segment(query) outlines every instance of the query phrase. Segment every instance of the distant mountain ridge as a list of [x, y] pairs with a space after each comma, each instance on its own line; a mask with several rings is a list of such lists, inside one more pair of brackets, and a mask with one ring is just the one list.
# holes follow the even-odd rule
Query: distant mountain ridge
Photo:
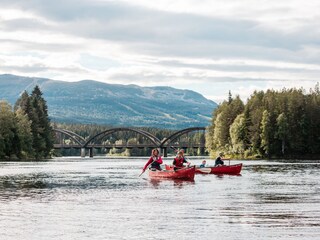
[[5, 74], [0, 76], [0, 99], [4, 99], [14, 104], [21, 93], [26, 89], [30, 94], [35, 85], [39, 85], [45, 99], [48, 105], [49, 116], [53, 121], [74, 123], [97, 124], [105, 124], [115, 126], [144, 126], [175, 129], [198, 126], [208, 126], [213, 111], [218, 105], [214, 102], [207, 99], [200, 94], [190, 90], [182, 90], [169, 87], [142, 87], [135, 85], [129, 85], [109, 84], [91, 80], [84, 80], [76, 82], [69, 82], [53, 80], [42, 78], [32, 78]]

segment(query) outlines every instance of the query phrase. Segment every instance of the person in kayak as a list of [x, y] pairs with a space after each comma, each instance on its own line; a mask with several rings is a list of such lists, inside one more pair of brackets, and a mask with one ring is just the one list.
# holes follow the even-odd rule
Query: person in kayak
[[190, 164], [185, 158], [184, 155], [184, 151], [180, 150], [177, 155], [174, 159], [173, 162], [174, 170], [178, 170], [177, 169], [185, 167], [183, 164], [183, 163], [187, 163], [188, 167]]
[[143, 169], [143, 172], [145, 172], [145, 171], [150, 164], [151, 164], [150, 169], [154, 170], [158, 170], [160, 171], [162, 170], [160, 165], [164, 162], [163, 161], [160, 155], [159, 154], [159, 150], [157, 149], [153, 149], [152, 151], [152, 155], [150, 157], [148, 161], [145, 165]]
[[206, 167], [206, 160], [203, 160], [201, 165], [200, 163], [200, 166], [198, 167], [202, 168]]
[[220, 166], [224, 165], [224, 160], [223, 162], [222, 157], [225, 155], [223, 153], [219, 153], [219, 155], [216, 159], [215, 162], [215, 166]]

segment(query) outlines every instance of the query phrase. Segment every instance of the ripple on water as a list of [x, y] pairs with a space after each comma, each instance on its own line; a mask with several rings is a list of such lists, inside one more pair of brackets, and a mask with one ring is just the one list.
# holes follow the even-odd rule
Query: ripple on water
[[[11, 240], [22, 239], [168, 239], [176, 238], [183, 239], [291, 239], [320, 239], [319, 223], [320, 219], [319, 172], [320, 164], [307, 164], [255, 161], [245, 161], [241, 176], [196, 175], [195, 181], [149, 180], [147, 173], [138, 178], [146, 159], [111, 159], [75, 159], [71, 160], [58, 159], [60, 160], [35, 163], [0, 163], [0, 231], [1, 239]], [[202, 160], [191, 160], [196, 163]]]

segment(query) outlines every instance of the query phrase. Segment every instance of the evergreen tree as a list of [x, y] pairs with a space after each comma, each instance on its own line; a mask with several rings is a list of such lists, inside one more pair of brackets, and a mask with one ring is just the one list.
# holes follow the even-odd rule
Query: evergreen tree
[[0, 158], [6, 158], [10, 159], [13, 155], [16, 155], [19, 147], [19, 141], [16, 134], [16, 125], [15, 121], [14, 114], [11, 107], [8, 102], [4, 101], [0, 101]]
[[231, 104], [232, 100], [233, 100], [232, 95], [230, 90], [229, 89], [228, 96], [228, 103]]
[[36, 159], [48, 157], [50, 152], [53, 147], [54, 138], [52, 129], [50, 125], [50, 120], [48, 116], [47, 106], [46, 102], [42, 96], [42, 92], [37, 85], [32, 92], [31, 97], [31, 105], [32, 109], [31, 120], [31, 129], [33, 136], [33, 148], [35, 151], [35, 155]]
[[237, 154], [241, 154], [243, 156], [246, 149], [246, 145], [244, 141], [246, 133], [246, 126], [244, 114], [239, 114], [234, 121], [230, 128], [230, 133], [232, 148], [233, 153]]
[[17, 134], [20, 140], [20, 149], [21, 153], [18, 155], [22, 158], [32, 158], [33, 156], [33, 147], [32, 149], [33, 138], [31, 130], [31, 122], [29, 119], [27, 114], [20, 108], [19, 107], [15, 113], [15, 116], [17, 124]]
[[281, 152], [283, 156], [285, 154], [286, 142], [288, 135], [288, 121], [286, 115], [283, 113], [281, 113], [277, 118], [277, 130], [276, 135], [281, 141]]
[[263, 153], [269, 157], [270, 157], [270, 142], [272, 141], [271, 136], [271, 128], [272, 128], [270, 119], [270, 115], [267, 110], [264, 110], [262, 119], [261, 124], [261, 135], [260, 133], [261, 139], [261, 148], [262, 148], [264, 152]]
[[209, 132], [206, 136], [206, 146], [208, 146], [212, 154], [216, 151], [224, 151], [228, 152], [231, 146], [230, 131], [230, 127], [234, 121], [238, 114], [243, 113], [244, 105], [242, 101], [238, 95], [234, 100], [231, 96], [231, 92], [229, 92], [229, 102], [224, 101], [213, 114], [212, 125], [208, 128]]
[[250, 148], [250, 149], [251, 154], [260, 154], [261, 142], [261, 126], [262, 114], [265, 107], [264, 106], [264, 100], [265, 96], [264, 92], [260, 91], [255, 91], [254, 93], [248, 101], [245, 107], [245, 112], [244, 110], [246, 127], [247, 132], [245, 136], [245, 142], [248, 149]]
[[215, 120], [214, 125], [215, 126], [214, 129], [213, 139], [213, 144], [214, 148], [222, 150], [228, 147], [229, 139], [228, 140], [229, 134], [229, 130], [228, 126], [225, 121], [226, 120], [226, 116], [225, 112], [223, 112], [219, 114]]
[[20, 108], [26, 113], [28, 114], [31, 110], [29, 94], [25, 91], [21, 94], [21, 95], [19, 99], [17, 100], [15, 104], [14, 109], [15, 112]]

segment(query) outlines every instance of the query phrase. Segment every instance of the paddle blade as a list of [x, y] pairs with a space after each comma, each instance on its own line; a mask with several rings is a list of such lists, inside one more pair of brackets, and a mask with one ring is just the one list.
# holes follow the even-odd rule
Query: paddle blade
[[208, 175], [211, 171], [211, 168], [197, 168], [197, 170], [203, 173], [208, 173]]

